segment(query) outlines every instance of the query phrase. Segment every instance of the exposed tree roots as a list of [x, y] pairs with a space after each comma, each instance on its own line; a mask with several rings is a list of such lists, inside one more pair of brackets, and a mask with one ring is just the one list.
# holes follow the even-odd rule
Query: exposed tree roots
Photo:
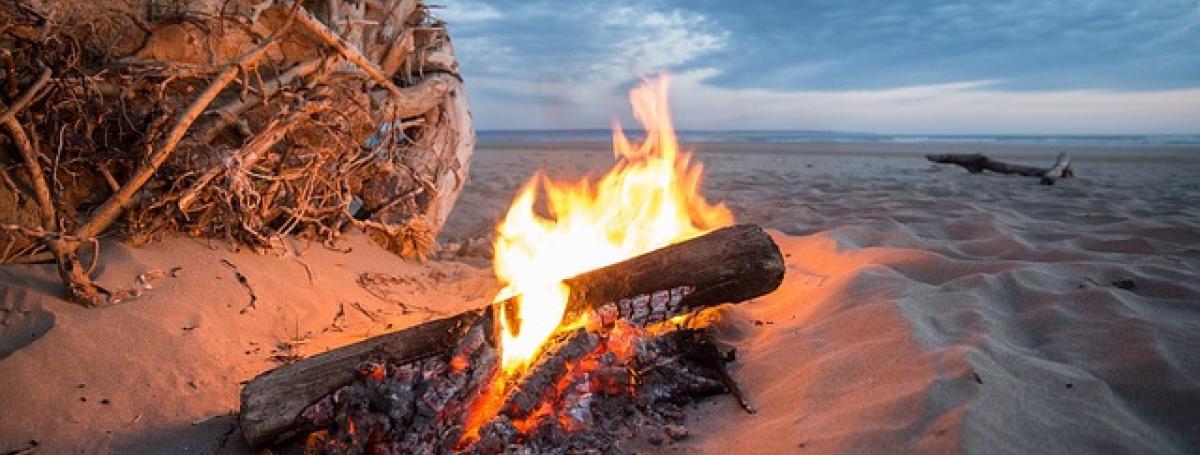
[[56, 262], [70, 299], [88, 306], [112, 302], [112, 294], [95, 285], [79, 256], [86, 246], [99, 245], [97, 238], [114, 230], [141, 244], [170, 231], [224, 239], [262, 251], [279, 247], [282, 236], [297, 235], [333, 243], [347, 228], [358, 227], [402, 257], [422, 258], [435, 248], [434, 238], [462, 186], [474, 144], [474, 134], [461, 83], [443, 23], [432, 18], [427, 7], [416, 0], [253, 1], [249, 0], [154, 1], [147, 10], [132, 9], [127, 3], [111, 0], [46, 2], [21, 0], [0, 5], [0, 169], [0, 263]]

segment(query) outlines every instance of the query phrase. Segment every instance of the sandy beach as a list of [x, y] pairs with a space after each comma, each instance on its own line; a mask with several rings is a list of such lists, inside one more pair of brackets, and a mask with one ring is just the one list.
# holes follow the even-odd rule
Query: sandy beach
[[[788, 268], [783, 286], [770, 295], [723, 310], [718, 333], [739, 352], [734, 372], [760, 410], [745, 414], [729, 395], [707, 400], [689, 410], [687, 440], [644, 450], [669, 453], [1196, 453], [1200, 448], [1200, 207], [1200, 151], [1194, 147], [1108, 147], [893, 144], [704, 144], [695, 145], [705, 168], [705, 195], [728, 206], [740, 222], [761, 224], [782, 248]], [[136, 299], [103, 309], [84, 309], [60, 300], [59, 282], [52, 266], [0, 266], [0, 454], [33, 448], [42, 453], [249, 453], [236, 429], [239, 385], [289, 357], [309, 355], [353, 341], [488, 303], [499, 288], [484, 254], [408, 263], [353, 234], [332, 248], [296, 240], [272, 255], [233, 250], [225, 243], [174, 237], [141, 249], [107, 239], [97, 282], [111, 288], [153, 287]], [[467, 185], [440, 239], [445, 243], [488, 237], [520, 185], [539, 167], [557, 179], [594, 175], [613, 163], [608, 143], [513, 143], [479, 145]], [[983, 174], [927, 163], [921, 153], [977, 152], [1018, 162], [1048, 165], [1061, 150], [1072, 154], [1077, 178], [1047, 187], [1030, 178]], [[381, 288], [360, 285], [365, 273], [395, 277]]]

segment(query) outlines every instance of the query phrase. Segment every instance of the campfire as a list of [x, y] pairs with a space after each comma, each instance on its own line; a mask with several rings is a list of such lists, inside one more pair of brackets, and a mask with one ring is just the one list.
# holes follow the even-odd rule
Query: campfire
[[494, 272], [504, 285], [493, 305], [353, 345], [265, 373], [243, 389], [242, 434], [251, 445], [269, 444], [296, 434], [307, 434], [304, 444], [308, 453], [496, 453], [515, 450], [533, 453], [580, 451], [621, 452], [622, 442], [636, 436], [654, 444], [687, 436], [681, 405], [700, 398], [731, 391], [752, 412], [752, 408], [724, 367], [734, 353], [719, 348], [697, 312], [722, 303], [743, 301], [773, 291], [783, 279], [783, 265], [777, 245], [757, 226], [735, 225], [727, 207], [709, 204], [699, 192], [702, 167], [679, 147], [668, 111], [666, 78], [646, 82], [631, 93], [634, 115], [645, 126], [645, 140], [631, 141], [616, 125], [613, 141], [617, 164], [596, 181], [561, 182], [538, 173], [521, 189], [496, 231]]

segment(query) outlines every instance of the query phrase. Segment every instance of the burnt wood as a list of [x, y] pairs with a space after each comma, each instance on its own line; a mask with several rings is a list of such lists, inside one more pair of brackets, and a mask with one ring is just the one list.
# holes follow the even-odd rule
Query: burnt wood
[[455, 316], [428, 322], [399, 331], [375, 337], [269, 370], [250, 381], [241, 392], [240, 428], [244, 439], [252, 447], [270, 444], [290, 436], [289, 432], [294, 428], [295, 420], [305, 408], [354, 379], [356, 365], [369, 359], [405, 363], [421, 360], [444, 352], [454, 347], [466, 332], [481, 316], [483, 311], [467, 311]]
[[[636, 325], [644, 325], [723, 303], [743, 301], [772, 292], [781, 284], [785, 268], [779, 248], [759, 226], [737, 225], [724, 228], [611, 265], [587, 272], [565, 281], [572, 288], [564, 320], [571, 321], [584, 312], [612, 303], [621, 319]], [[352, 380], [356, 366], [363, 361], [376, 360], [404, 363], [446, 354], [472, 325], [490, 323], [493, 305], [366, 340], [265, 372], [248, 383], [241, 393], [240, 425], [243, 437], [250, 446], [257, 447], [288, 437], [295, 426], [295, 420], [305, 408]], [[510, 299], [494, 305], [514, 305], [516, 300]]]
[[[758, 225], [745, 224], [727, 227], [608, 266], [584, 273], [565, 281], [571, 289], [565, 320], [571, 320], [587, 310], [626, 298], [683, 288], [693, 288], [672, 310], [677, 315], [728, 302], [740, 302], [772, 292], [783, 282], [784, 262], [778, 246]], [[638, 309], [634, 307], [624, 311], [622, 318], [635, 323], [658, 322], [653, 320], [637, 321], [635, 316]]]

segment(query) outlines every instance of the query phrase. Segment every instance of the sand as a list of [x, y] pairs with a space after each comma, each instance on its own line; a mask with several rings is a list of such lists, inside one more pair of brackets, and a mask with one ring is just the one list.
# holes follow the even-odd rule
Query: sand
[[[773, 294], [724, 310], [720, 338], [739, 348], [735, 374], [761, 411], [749, 416], [728, 395], [705, 401], [689, 411], [690, 438], [654, 450], [673, 453], [870, 453], [891, 452], [1054, 453], [1196, 453], [1200, 445], [1200, 266], [1200, 150], [1164, 147], [1071, 149], [1079, 178], [1048, 187], [1034, 179], [967, 172], [928, 164], [918, 154], [977, 151], [1018, 161], [1049, 163], [1062, 147], [842, 144], [701, 144], [697, 157], [706, 165], [706, 194], [727, 203], [740, 220], [766, 226], [785, 252], [788, 269], [783, 286]], [[304, 355], [489, 301], [497, 287], [485, 260], [478, 258], [420, 264], [402, 261], [352, 235], [335, 250], [295, 241], [286, 251], [262, 255], [177, 237], [142, 249], [106, 241], [98, 281], [111, 288], [135, 287], [139, 273], [180, 267], [176, 277], [157, 278], [143, 297], [111, 307], [87, 311], [61, 301], [53, 269], [43, 266], [0, 266], [0, 454], [37, 440], [42, 453], [247, 453], [234, 426], [240, 383], [277, 364], [272, 355]], [[605, 144], [519, 144], [484, 145], [477, 153], [468, 186], [443, 235], [445, 242], [486, 236], [520, 184], [539, 166], [560, 177], [593, 174], [612, 162]], [[385, 301], [357, 284], [361, 273], [387, 273], [404, 278]], [[248, 290], [235, 278], [235, 267], [258, 298], [251, 309]]]

